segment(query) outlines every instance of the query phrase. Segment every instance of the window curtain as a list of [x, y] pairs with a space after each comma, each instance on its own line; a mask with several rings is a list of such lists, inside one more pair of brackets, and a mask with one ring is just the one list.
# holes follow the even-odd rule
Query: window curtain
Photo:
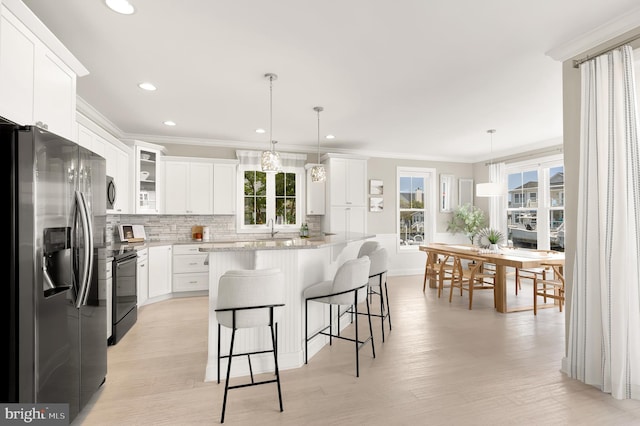
[[489, 181], [497, 183], [505, 190], [504, 194], [500, 196], [489, 197], [489, 227], [500, 231], [505, 237], [505, 241], [502, 241], [503, 245], [507, 243], [506, 239], [508, 234], [507, 231], [507, 219], [505, 213], [507, 208], [506, 201], [507, 197], [506, 196], [505, 169], [506, 167], [504, 162], [499, 163], [494, 163], [489, 165]]
[[571, 377], [596, 387], [618, 399], [640, 399], [640, 158], [638, 150], [638, 117], [633, 65], [633, 52], [628, 45], [581, 64], [582, 95], [577, 234], [577, 242], [568, 331], [567, 358], [563, 365], [564, 372]]

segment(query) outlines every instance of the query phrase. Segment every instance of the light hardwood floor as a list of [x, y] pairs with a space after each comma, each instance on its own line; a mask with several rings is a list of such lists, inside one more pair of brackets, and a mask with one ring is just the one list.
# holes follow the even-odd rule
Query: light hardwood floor
[[[423, 293], [421, 275], [389, 278], [393, 332], [387, 333], [385, 344], [381, 342], [379, 319], [373, 319], [376, 353], [374, 360], [368, 346], [361, 349], [361, 378], [355, 378], [354, 351], [352, 343], [340, 341], [326, 347], [301, 368], [281, 372], [284, 412], [279, 412], [275, 384], [230, 391], [225, 424], [259, 425], [340, 425], [345, 424], [406, 425], [640, 425], [640, 401], [616, 399], [592, 387], [568, 378], [559, 371], [564, 351], [564, 314], [554, 309], [542, 309], [535, 318], [531, 311], [503, 314], [493, 311], [491, 292], [476, 292], [472, 312], [467, 309], [467, 296], [454, 295], [452, 304], [448, 303], [448, 291], [438, 300], [435, 288]], [[73, 424], [78, 425], [187, 425], [219, 423], [224, 384], [203, 382], [207, 351], [208, 298], [204, 297], [174, 299], [141, 307], [136, 325], [119, 343], [108, 350], [108, 373], [106, 383]], [[512, 283], [509, 289], [509, 305], [531, 304], [531, 288], [525, 284], [519, 296], [514, 296]]]

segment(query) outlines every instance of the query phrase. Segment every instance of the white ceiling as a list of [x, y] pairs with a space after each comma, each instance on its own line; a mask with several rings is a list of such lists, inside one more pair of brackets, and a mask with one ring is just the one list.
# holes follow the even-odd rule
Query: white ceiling
[[[78, 80], [78, 94], [127, 136], [156, 142], [164, 137], [244, 148], [266, 149], [269, 134], [255, 134], [256, 127], [269, 128], [269, 81], [263, 75], [270, 72], [280, 76], [273, 84], [273, 135], [279, 151], [316, 151], [317, 119], [313, 106], [324, 106], [320, 119], [322, 152], [356, 152], [374, 156], [464, 161], [478, 161], [518, 151], [560, 144], [562, 133], [561, 63], [545, 53], [639, 7], [638, 0], [539, 0], [532, 2], [505, 0], [225, 0], [130, 0], [137, 12], [128, 16], [113, 13], [101, 0], [23, 0], [91, 72]], [[140, 81], [152, 81], [159, 90], [147, 93], [136, 87]], [[175, 120], [177, 127], [163, 126], [164, 120]], [[492, 143], [486, 129], [497, 128]], [[328, 132], [337, 135], [333, 142], [323, 139]]]

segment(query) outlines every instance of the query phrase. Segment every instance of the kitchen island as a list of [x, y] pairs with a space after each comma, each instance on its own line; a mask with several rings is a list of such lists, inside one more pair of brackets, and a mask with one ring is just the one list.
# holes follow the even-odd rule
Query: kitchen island
[[[363, 234], [337, 234], [306, 238], [269, 238], [246, 241], [214, 241], [201, 246], [200, 251], [209, 252], [209, 315], [208, 356], [205, 381], [217, 381], [217, 343], [218, 325], [215, 312], [219, 279], [228, 270], [278, 268], [284, 273], [286, 298], [282, 319], [278, 326], [278, 358], [280, 370], [298, 368], [304, 365], [304, 301], [302, 295], [305, 288], [317, 282], [332, 279], [338, 267], [348, 259], [355, 258], [362, 242], [375, 236]], [[238, 353], [271, 347], [268, 328], [241, 330], [236, 336], [234, 352]], [[311, 304], [309, 315], [309, 333], [328, 324], [328, 310], [321, 304]], [[273, 356], [252, 356], [251, 361], [254, 374], [274, 371]], [[249, 375], [249, 366], [245, 357], [233, 359], [232, 376]], [[309, 359], [329, 341], [326, 336], [319, 335], [309, 343]], [[228, 355], [231, 331], [222, 327], [222, 353]], [[226, 371], [226, 360], [221, 360], [221, 371]]]

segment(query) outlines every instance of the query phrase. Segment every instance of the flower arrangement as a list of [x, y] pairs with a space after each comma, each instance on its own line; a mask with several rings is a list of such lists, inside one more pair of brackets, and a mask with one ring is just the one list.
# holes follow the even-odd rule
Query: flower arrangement
[[504, 240], [504, 234], [496, 229], [486, 227], [478, 231], [478, 241], [481, 246], [485, 248], [490, 248], [490, 245], [496, 245], [500, 243], [500, 242]]
[[470, 204], [465, 204], [460, 206], [459, 206], [454, 210], [452, 218], [448, 225], [447, 230], [454, 233], [460, 232], [464, 232], [473, 245], [476, 236], [481, 228], [485, 225], [485, 215], [483, 211], [477, 207]]

